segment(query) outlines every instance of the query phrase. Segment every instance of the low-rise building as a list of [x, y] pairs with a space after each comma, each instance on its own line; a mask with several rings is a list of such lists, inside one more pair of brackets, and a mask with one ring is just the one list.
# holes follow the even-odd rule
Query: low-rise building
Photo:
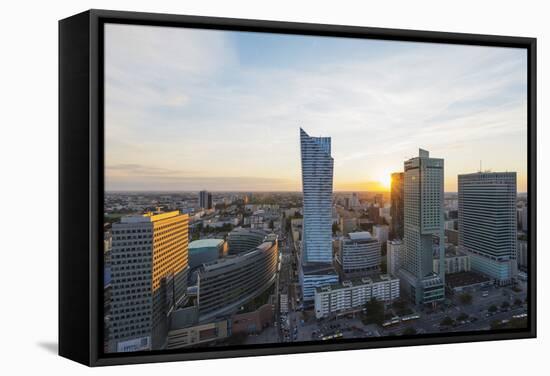
[[255, 248], [264, 242], [267, 233], [261, 229], [243, 228], [239, 227], [234, 229], [228, 234], [227, 239], [229, 251], [229, 254], [238, 254], [249, 251]]
[[222, 239], [201, 239], [189, 243], [189, 267], [193, 269], [205, 263], [211, 262], [216, 260], [220, 257], [223, 257], [227, 252], [227, 246], [226, 242]]
[[374, 238], [375, 238], [382, 244], [387, 242], [388, 241], [389, 233], [389, 226], [387, 225], [374, 225], [372, 234]]
[[228, 320], [220, 320], [220, 321], [196, 325], [195, 325], [180, 329], [172, 330], [168, 334], [166, 348], [168, 350], [200, 345], [224, 339], [228, 337], [230, 332], [229, 329]]
[[403, 256], [404, 248], [402, 240], [393, 240], [387, 242], [387, 272], [393, 276], [397, 276], [398, 272], [402, 265], [403, 261]]
[[[456, 250], [448, 249], [445, 256], [445, 273], [449, 274], [461, 272], [467, 272], [471, 270], [470, 257], [467, 253]], [[436, 256], [433, 260], [433, 270], [435, 274], [439, 271], [440, 262], [439, 257]]]
[[334, 315], [352, 313], [362, 310], [367, 302], [374, 298], [381, 301], [390, 302], [400, 297], [399, 279], [384, 274], [377, 277], [369, 278], [365, 277], [359, 280], [345, 281], [340, 284], [335, 284], [317, 288], [315, 292], [314, 302], [315, 306], [315, 314], [317, 319], [328, 317]]
[[524, 269], [528, 268], [528, 242], [525, 240], [518, 240], [517, 245], [518, 249], [517, 250], [517, 257], [518, 267]]
[[370, 233], [366, 232], [357, 232], [351, 233], [346, 237], [341, 240], [336, 257], [336, 262], [344, 275], [354, 275], [358, 273], [362, 273], [374, 270], [378, 270], [381, 260], [381, 249], [380, 242], [376, 239], [372, 237]]
[[278, 247], [276, 239], [261, 244], [247, 252], [236, 255], [231, 255], [213, 262], [204, 264], [200, 268], [198, 274], [198, 295], [197, 299], [200, 316], [199, 321], [203, 322], [235, 312], [244, 304], [258, 296], [274, 283], [278, 266]]

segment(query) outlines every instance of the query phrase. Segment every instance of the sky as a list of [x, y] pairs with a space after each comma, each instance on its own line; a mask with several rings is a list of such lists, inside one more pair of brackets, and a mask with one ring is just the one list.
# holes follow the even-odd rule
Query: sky
[[432, 157], [443, 158], [445, 165], [445, 192], [457, 191], [457, 175], [482, 170], [518, 172], [518, 192], [527, 191], [527, 55], [525, 49], [273, 34], [114, 24], [106, 24], [105, 32], [105, 190], [190, 191], [204, 189], [214, 191], [301, 191], [299, 128], [303, 128], [310, 136], [331, 136], [335, 191], [367, 191], [388, 190], [390, 173], [403, 170], [403, 161], [418, 155], [418, 148], [429, 150]]

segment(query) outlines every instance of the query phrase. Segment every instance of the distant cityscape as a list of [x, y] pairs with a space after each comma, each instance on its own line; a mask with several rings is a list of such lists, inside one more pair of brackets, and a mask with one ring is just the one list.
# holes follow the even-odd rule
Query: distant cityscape
[[526, 193], [518, 193], [517, 173], [513, 171], [464, 171], [454, 177], [458, 192], [444, 192], [445, 159], [420, 148], [414, 157], [404, 160], [402, 170], [391, 172], [391, 184], [388, 191], [334, 191], [335, 161], [332, 154], [332, 137], [311, 137], [304, 129], [296, 127], [296, 136], [299, 140], [302, 192], [215, 191], [206, 186], [200, 191], [164, 191], [105, 192], [104, 213], [104, 352], [125, 352], [282, 343], [337, 341], [349, 339], [527, 328], [528, 232], [528, 202]]

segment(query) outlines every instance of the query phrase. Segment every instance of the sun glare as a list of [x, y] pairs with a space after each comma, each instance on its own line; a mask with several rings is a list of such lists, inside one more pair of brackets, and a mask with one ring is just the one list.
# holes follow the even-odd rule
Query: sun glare
[[383, 187], [387, 189], [390, 189], [391, 187], [391, 175], [389, 174], [385, 174], [384, 176], [380, 178], [380, 182]]

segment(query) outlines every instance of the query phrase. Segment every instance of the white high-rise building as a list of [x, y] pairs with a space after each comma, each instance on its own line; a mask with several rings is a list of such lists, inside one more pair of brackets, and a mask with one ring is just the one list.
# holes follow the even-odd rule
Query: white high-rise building
[[387, 270], [388, 274], [394, 276], [398, 275], [398, 272], [402, 265], [403, 261], [402, 262], [403, 256], [403, 242], [400, 240], [393, 240], [387, 242]]
[[443, 262], [439, 274], [433, 272], [433, 248], [434, 238], [439, 238], [439, 251], [440, 259], [444, 259], [445, 255], [444, 242], [444, 159], [430, 158], [428, 150], [419, 149], [419, 156], [405, 161], [404, 170], [404, 256], [401, 274], [409, 289], [408, 294], [416, 304], [430, 303], [444, 299], [444, 276], [445, 272]]
[[499, 284], [506, 284], [511, 282], [517, 277], [517, 230], [516, 199], [517, 193], [515, 172], [478, 172], [477, 173], [458, 175], [458, 194], [459, 206], [458, 210], [459, 246], [465, 249], [470, 254], [472, 270], [489, 276]]
[[388, 241], [389, 233], [389, 226], [387, 225], [374, 225], [373, 228], [373, 237], [377, 239], [381, 244], [385, 243]]
[[334, 161], [331, 155], [331, 137], [311, 137], [300, 127], [301, 163], [302, 169], [303, 209], [303, 220], [300, 276], [304, 300], [313, 301], [314, 288], [337, 281], [337, 276], [332, 267], [332, 204], [333, 182], [333, 169]]

